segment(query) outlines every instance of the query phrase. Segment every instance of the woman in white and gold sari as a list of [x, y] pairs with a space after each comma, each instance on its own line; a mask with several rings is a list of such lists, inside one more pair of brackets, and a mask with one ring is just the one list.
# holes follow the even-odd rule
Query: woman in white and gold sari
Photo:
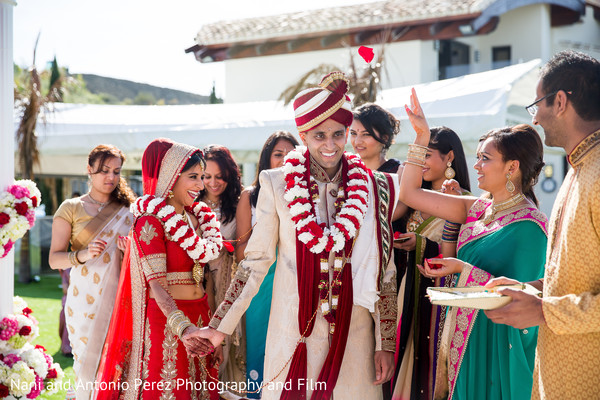
[[89, 399], [114, 304], [125, 243], [133, 219], [128, 207], [136, 197], [120, 174], [125, 157], [119, 149], [111, 145], [99, 145], [92, 150], [88, 157], [87, 171], [91, 179], [90, 191], [83, 196], [64, 201], [54, 215], [49, 262], [52, 269], [70, 269], [70, 281], [65, 308], [65, 316], [74, 358], [74, 366], [78, 399]]

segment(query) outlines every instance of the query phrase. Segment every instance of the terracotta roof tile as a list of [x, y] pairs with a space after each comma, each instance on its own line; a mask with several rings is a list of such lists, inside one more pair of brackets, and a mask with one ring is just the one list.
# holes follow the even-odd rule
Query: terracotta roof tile
[[332, 31], [364, 28], [390, 24], [408, 23], [431, 19], [480, 13], [495, 0], [388, 0], [371, 3], [321, 9], [269, 16], [229, 21], [223, 21], [202, 26], [196, 38], [196, 43], [201, 46], [221, 44], [228, 44], [268, 40], [275, 37], [300, 36]]

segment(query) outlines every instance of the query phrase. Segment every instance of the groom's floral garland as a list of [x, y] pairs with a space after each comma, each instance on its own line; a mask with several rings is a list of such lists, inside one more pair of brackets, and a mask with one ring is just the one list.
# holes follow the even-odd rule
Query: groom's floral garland
[[[299, 146], [294, 150], [288, 153], [284, 162], [284, 170], [286, 185], [284, 197], [288, 204], [295, 226], [298, 238], [312, 253], [321, 255], [320, 270], [319, 295], [322, 313], [328, 322], [334, 326], [337, 307], [337, 302], [341, 287], [341, 274], [344, 264], [342, 257], [344, 249], [348, 241], [352, 241], [357, 235], [366, 214], [368, 201], [368, 171], [358, 155], [344, 153], [345, 160], [348, 164], [348, 175], [342, 177], [342, 183], [338, 191], [338, 198], [335, 204], [336, 208], [336, 216], [334, 224], [329, 228], [319, 221], [315, 209], [319, 201], [318, 186], [311, 174], [307, 183], [306, 174], [310, 167], [310, 162], [308, 152], [305, 147]], [[329, 304], [329, 271], [328, 258], [331, 251], [336, 253], [334, 264], [334, 275], [331, 286], [332, 306], [330, 311]]]
[[196, 232], [184, 218], [184, 217], [176, 212], [174, 207], [167, 204], [165, 199], [151, 195], [146, 195], [137, 199], [131, 206], [131, 211], [136, 218], [146, 214], [150, 214], [155, 216], [164, 223], [166, 233], [170, 236], [171, 240], [175, 242], [194, 260], [201, 263], [205, 263], [217, 258], [224, 242], [220, 230], [220, 225], [215, 215], [209, 207], [204, 202], [196, 202], [189, 208], [185, 209], [193, 214], [198, 220], [202, 234], [201, 239]]

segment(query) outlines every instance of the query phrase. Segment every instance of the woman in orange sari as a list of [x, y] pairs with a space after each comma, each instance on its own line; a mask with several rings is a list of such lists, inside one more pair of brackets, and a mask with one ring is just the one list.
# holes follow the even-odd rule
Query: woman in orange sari
[[132, 205], [134, 220], [128, 260], [130, 265], [123, 268], [116, 305], [104, 350], [98, 378], [98, 399], [124, 398], [129, 399], [217, 399], [216, 382], [209, 379], [217, 377], [218, 362], [222, 359], [222, 351], [219, 346], [214, 355], [199, 359], [187, 356], [192, 349], [205, 354], [213, 350], [194, 339], [189, 339], [189, 334], [207, 324], [212, 315], [209, 298], [213, 292], [211, 276], [205, 268], [207, 262], [218, 256], [222, 246], [222, 238], [215, 215], [203, 202], [194, 202], [203, 186], [202, 179], [205, 164], [202, 154], [197, 148], [163, 139], [156, 139], [146, 148], [142, 160], [142, 171], [145, 194]]

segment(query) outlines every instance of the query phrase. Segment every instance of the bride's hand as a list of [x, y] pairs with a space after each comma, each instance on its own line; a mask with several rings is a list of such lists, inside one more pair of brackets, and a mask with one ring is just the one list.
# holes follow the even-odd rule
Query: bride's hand
[[428, 124], [422, 109], [415, 90], [414, 87], [411, 91], [410, 101], [412, 105], [409, 107], [405, 104], [405, 109], [412, 126], [416, 133], [419, 140], [421, 138], [426, 139], [427, 145], [429, 141], [430, 133]]

